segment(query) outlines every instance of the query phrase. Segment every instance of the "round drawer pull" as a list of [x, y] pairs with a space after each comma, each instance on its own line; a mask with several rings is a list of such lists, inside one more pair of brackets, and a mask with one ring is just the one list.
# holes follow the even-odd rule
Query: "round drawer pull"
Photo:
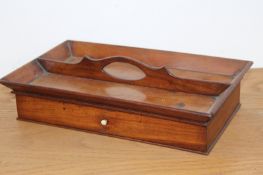
[[101, 125], [106, 126], [108, 122], [106, 119], [102, 119], [104, 120], [101, 120]]

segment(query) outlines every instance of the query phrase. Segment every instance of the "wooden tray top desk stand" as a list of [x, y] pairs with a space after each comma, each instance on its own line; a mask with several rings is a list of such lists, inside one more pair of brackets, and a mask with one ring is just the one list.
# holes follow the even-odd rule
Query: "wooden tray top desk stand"
[[227, 124], [240, 106], [240, 81], [253, 62], [165, 51], [118, 46], [74, 41], [66, 41], [53, 49], [1, 79], [1, 83], [12, 89], [16, 95], [18, 119], [40, 122], [83, 130], [100, 134], [112, 136], [149, 143], [201, 153], [208, 153]]

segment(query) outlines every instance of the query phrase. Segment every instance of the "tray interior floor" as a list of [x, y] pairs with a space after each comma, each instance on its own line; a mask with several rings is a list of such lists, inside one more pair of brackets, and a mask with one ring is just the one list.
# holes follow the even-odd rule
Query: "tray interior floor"
[[134, 101], [140, 103], [145, 103], [153, 105], [162, 106], [170, 108], [181, 109], [189, 111], [193, 111], [203, 113], [209, 113], [213, 104], [215, 103], [215, 99], [211, 96], [208, 96], [196, 94], [192, 94], [180, 92], [175, 92], [161, 89], [130, 85], [131, 84], [124, 84], [104, 81], [64, 75], [51, 73], [45, 73], [40, 76], [36, 79], [31, 82], [31, 85], [39, 86], [76, 92], [80, 94], [88, 94], [110, 98], [120, 99], [127, 101]]

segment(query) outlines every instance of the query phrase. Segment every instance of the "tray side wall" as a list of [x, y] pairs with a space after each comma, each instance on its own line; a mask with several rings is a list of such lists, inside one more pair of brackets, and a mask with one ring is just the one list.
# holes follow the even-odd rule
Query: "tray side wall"
[[212, 120], [208, 123], [207, 130], [207, 134], [208, 150], [210, 150], [213, 145], [214, 145], [218, 138], [222, 133], [224, 129], [230, 121], [233, 116], [234, 116], [235, 112], [239, 109], [240, 103], [240, 85], [239, 83], [227, 98], [223, 104], [217, 112]]
[[[18, 117], [19, 119], [28, 120], [61, 126], [89, 131], [105, 135], [107, 135], [156, 144], [171, 147], [175, 147], [183, 149], [186, 149], [198, 152], [206, 152], [207, 145], [206, 144], [206, 128], [202, 126], [194, 125], [180, 122], [148, 117], [142, 115], [104, 109], [83, 105], [75, 104], [58, 100], [53, 100], [24, 95], [17, 95], [16, 94]], [[102, 126], [100, 122], [103, 118], [109, 122], [106, 126]]]
[[33, 60], [19, 68], [10, 73], [1, 79], [0, 78], [0, 83], [1, 83], [6, 86], [9, 87], [10, 83], [17, 83], [24, 84], [28, 84], [34, 80], [35, 79], [42, 75], [45, 71], [40, 65], [37, 60]]
[[101, 58], [111, 56], [125, 56], [133, 58], [141, 61], [147, 64], [154, 66], [166, 66], [166, 64], [168, 68], [176, 68], [184, 70], [188, 70], [207, 73], [224, 75], [228, 75], [232, 76], [236, 74], [247, 65], [248, 61], [239, 60], [208, 56], [191, 54], [176, 52], [158, 50], [141, 48], [120, 46], [114, 45], [94, 43], [87, 42], [71, 41], [71, 48], [73, 55], [77, 57], [90, 56], [96, 58]]

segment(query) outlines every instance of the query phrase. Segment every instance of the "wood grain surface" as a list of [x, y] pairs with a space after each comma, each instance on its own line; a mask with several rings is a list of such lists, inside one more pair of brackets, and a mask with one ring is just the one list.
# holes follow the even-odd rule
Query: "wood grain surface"
[[247, 74], [241, 84], [241, 108], [217, 143], [212, 151], [208, 156], [136, 142], [130, 141], [78, 131], [16, 120], [17, 115], [14, 95], [6, 88], [0, 85], [0, 174], [33, 174], [37, 175], [52, 174], [112, 174], [116, 175], [123, 174], [168, 174], [179, 175], [183, 174], [208, 175], [225, 175], [236, 174], [240, 175], [257, 174], [263, 174], [263, 69], [254, 69]]

